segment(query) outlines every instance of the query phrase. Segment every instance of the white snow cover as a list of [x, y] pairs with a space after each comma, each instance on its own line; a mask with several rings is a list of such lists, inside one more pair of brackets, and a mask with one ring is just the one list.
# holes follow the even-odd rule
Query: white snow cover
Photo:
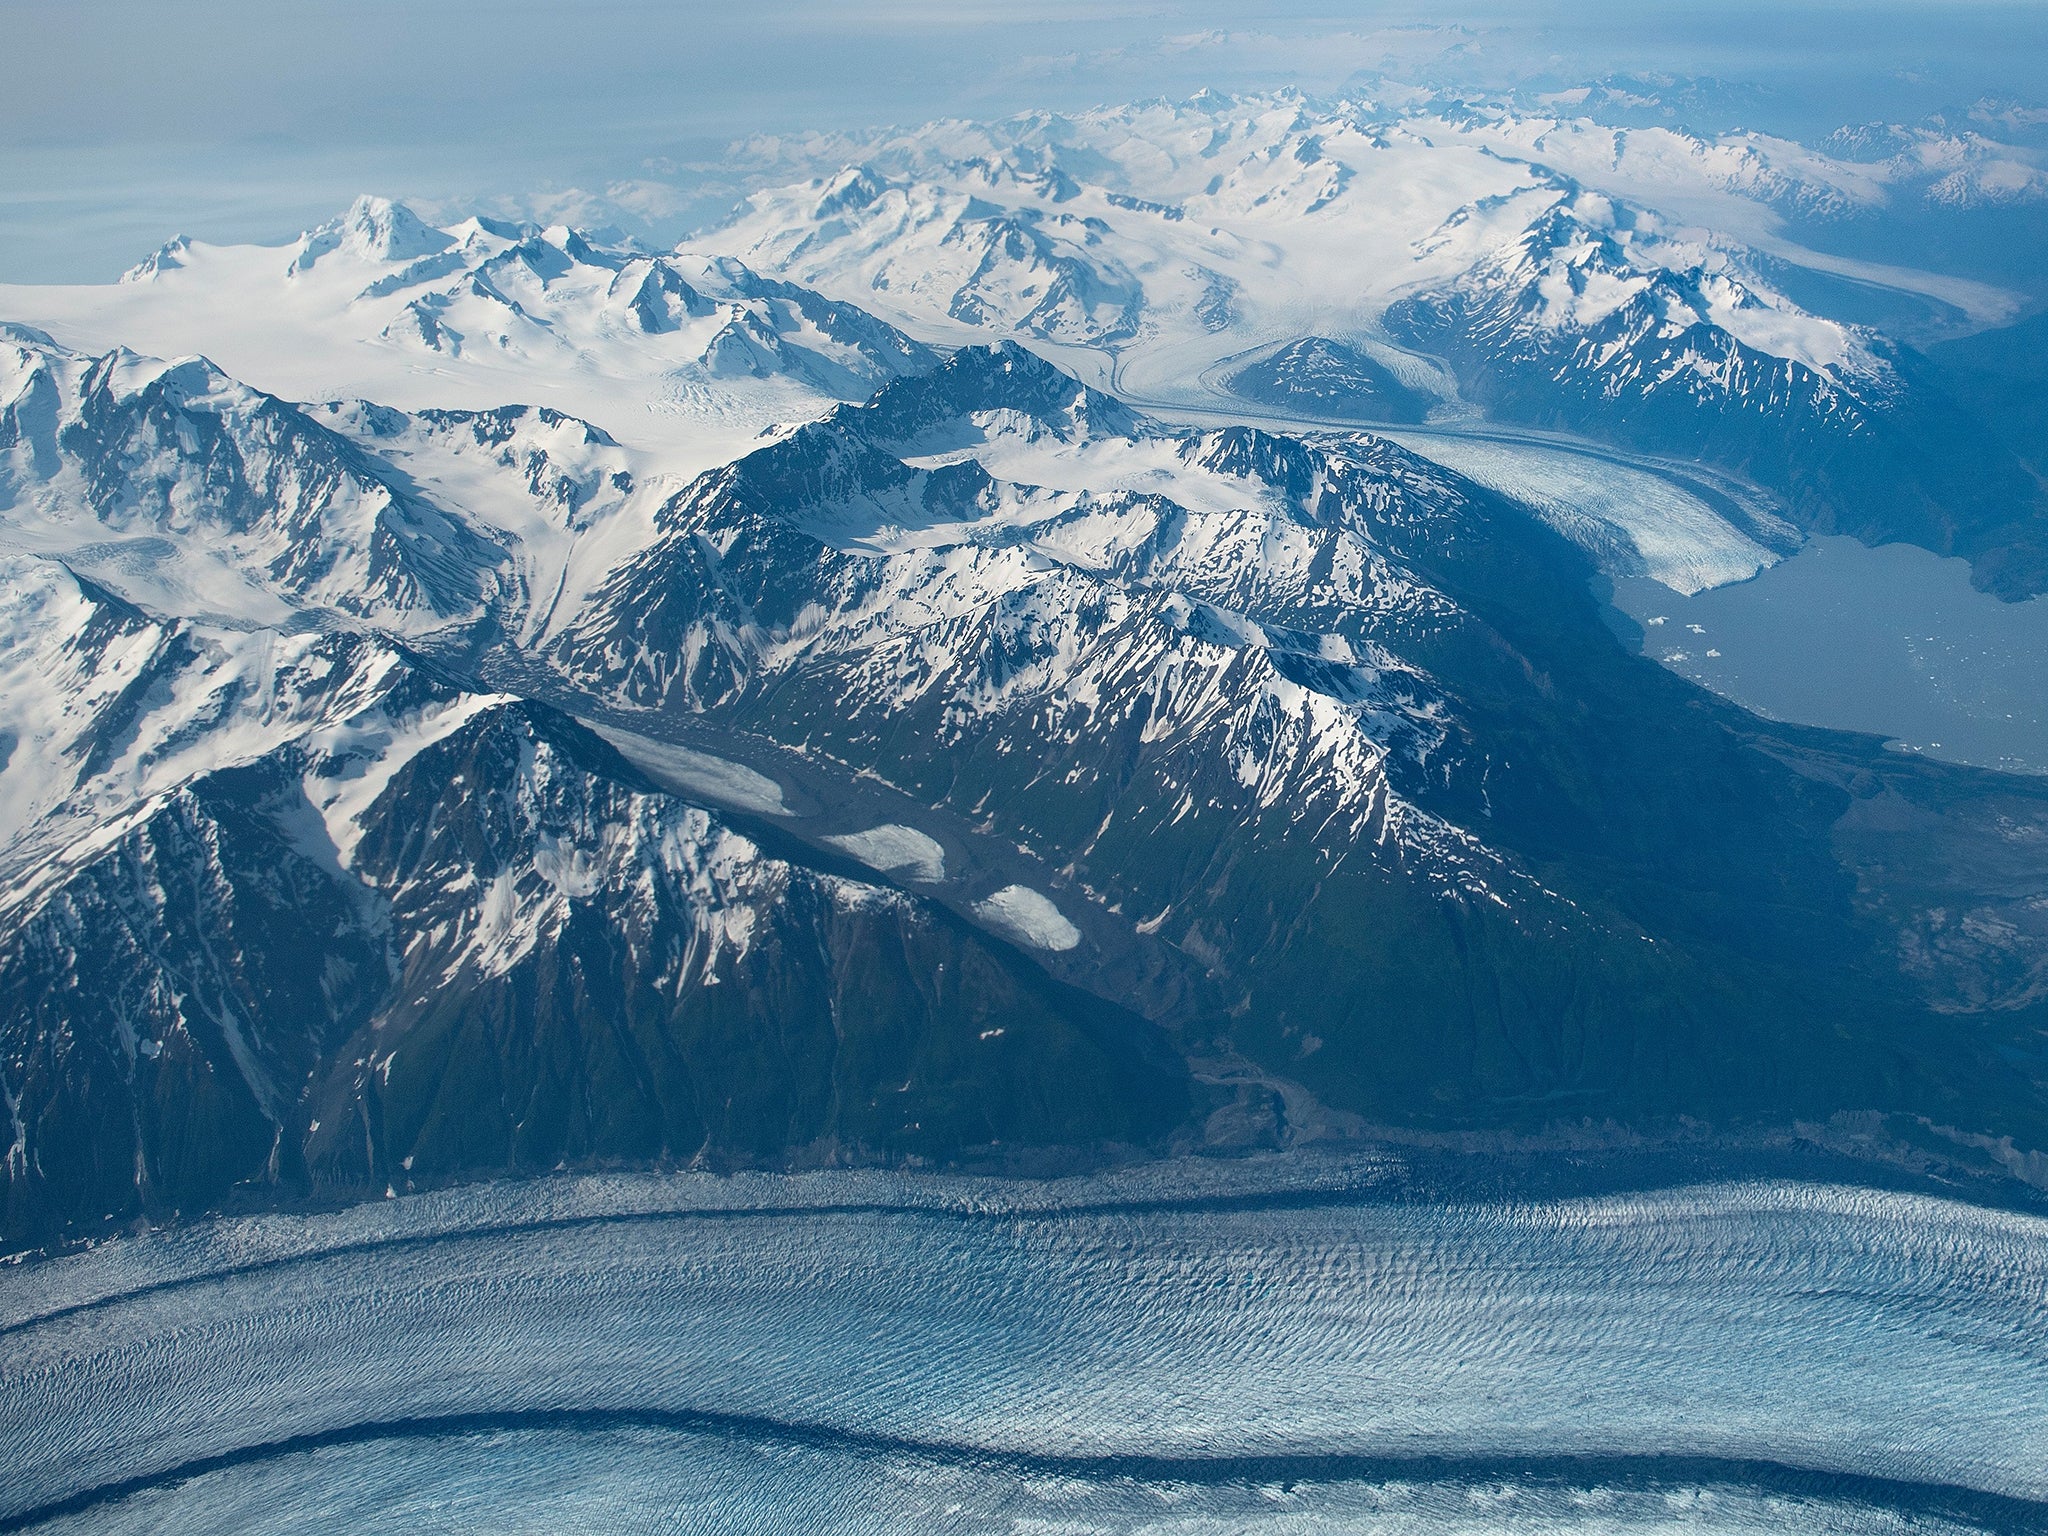
[[1028, 946], [1054, 952], [1068, 951], [1078, 946], [1081, 934], [1048, 897], [1026, 886], [1013, 884], [974, 904], [973, 911], [980, 920], [1012, 940]]
[[308, 417], [374, 452], [435, 501], [502, 541], [521, 607], [517, 632], [522, 643], [536, 644], [565, 616], [572, 615], [605, 572], [652, 537], [654, 509], [674, 485], [666, 475], [642, 481], [646, 458], [627, 449], [590, 423], [540, 407], [514, 406], [471, 417], [441, 413], [408, 415], [358, 400], [308, 407]]
[[[1273, 96], [1203, 96], [1065, 115], [1034, 113], [992, 124], [937, 122], [906, 133], [764, 141], [756, 146], [759, 174], [857, 162], [755, 195], [730, 225], [701, 237], [702, 248], [728, 250], [935, 335], [1022, 334], [1063, 349], [1093, 379], [1140, 398], [1195, 405], [1213, 399], [1224, 362], [1260, 347], [1314, 333], [1375, 344], [1378, 319], [1397, 298], [1445, 285], [1499, 257], [1551, 209], [1571, 199], [1643, 234], [1638, 271], [1603, 276], [1560, 312], [1580, 324], [1599, 319], [1657, 268], [1682, 265], [1707, 279], [1709, 318], [1764, 351], [1826, 368], [1858, 365], [1854, 340], [1841, 326], [1795, 307], [1760, 280], [1756, 255], [1941, 299], [1983, 324], [2006, 323], [2019, 312], [2019, 298], [1993, 286], [1806, 251], [1781, 233], [1785, 214], [1819, 217], [1867, 212], [1909, 192], [1906, 154], [1879, 166], [1748, 133], [1706, 139], [1667, 129], [1614, 129], [1583, 119], [1483, 107], [1452, 111], [1436, 100], [1308, 99], [1287, 91]], [[2041, 182], [2023, 150], [1916, 138], [1924, 156], [1970, 164], [1983, 196]]]
[[326, 608], [394, 630], [420, 632], [479, 618], [485, 605], [508, 595], [507, 551], [493, 531], [407, 495], [401, 478], [332, 435], [316, 417], [230, 378], [202, 356], [167, 362], [117, 348], [95, 359], [21, 328], [0, 328], [0, 408], [16, 425], [0, 455], [0, 546], [59, 557], [151, 611], [250, 625], [282, 625], [298, 608]]
[[545, 405], [597, 424], [634, 452], [642, 473], [687, 475], [737, 456], [774, 424], [811, 418], [841, 398], [860, 398], [904, 359], [826, 332], [792, 300], [750, 295], [743, 267], [601, 249], [562, 225], [543, 230], [474, 219], [440, 231], [386, 199], [363, 198], [344, 217], [288, 246], [218, 246], [186, 240], [118, 284], [74, 287], [0, 285], [0, 318], [30, 322], [78, 350], [97, 353], [121, 344], [169, 358], [204, 352], [229, 375], [294, 401], [371, 400], [404, 410]]
[[[455, 887], [469, 897], [450, 914], [444, 904], [433, 907], [440, 920], [430, 932], [416, 935], [408, 964], [449, 983], [466, 972], [487, 978], [506, 976], [540, 945], [558, 940], [577, 903], [601, 894], [624, 932], [645, 935], [659, 910], [680, 911], [692, 930], [681, 950], [647, 956], [659, 971], [653, 984], [672, 995], [696, 985], [718, 985], [720, 963], [744, 958], [752, 944], [760, 905], [776, 901], [788, 878], [788, 866], [765, 858], [755, 843], [726, 827], [704, 809], [669, 798], [615, 790], [595, 781], [545, 741], [525, 744], [514, 782], [492, 786], [505, 799], [519, 842], [514, 856], [482, 883], [468, 870], [455, 871]], [[425, 869], [420, 875], [436, 879], [447, 872]]]
[[385, 707], [392, 690], [410, 674], [401, 653], [377, 640], [312, 631], [236, 630], [154, 619], [88, 594], [59, 563], [18, 556], [0, 559], [0, 580], [11, 595], [0, 643], [0, 699], [5, 701], [7, 751], [0, 761], [0, 868], [11, 874], [46, 863], [55, 852], [66, 867], [109, 841], [167, 794], [205, 772], [251, 763], [297, 741], [338, 776], [309, 775], [308, 793], [327, 817], [328, 863], [354, 845], [353, 820], [402, 760], [492, 700], [482, 698], [395, 717]]
[[1762, 353], [1792, 361], [1835, 378], [1885, 379], [1888, 368], [1873, 355], [1872, 332], [1806, 312], [1768, 286], [1729, 251], [1712, 241], [1675, 237], [1662, 231], [1653, 219], [1633, 225], [1620, 223], [1609, 199], [1581, 194], [1559, 200], [1555, 225], [1566, 237], [1535, 251], [1531, 262], [1506, 259], [1498, 264], [1497, 279], [1513, 287], [1532, 282], [1540, 303], [1530, 322], [1555, 330], [1589, 330], [1649, 289], [1660, 272], [1677, 276], [1689, 297], [1666, 291], [1663, 321], [1668, 327], [1707, 322]]
[[926, 883], [934, 883], [945, 879], [945, 859], [943, 846], [927, 834], [906, 825], [889, 823], [860, 832], [826, 837], [824, 841], [872, 868]]
[[[1364, 109], [1317, 116], [1296, 100], [1210, 100], [1054, 118], [1032, 117], [986, 127], [934, 125], [918, 131], [912, 166], [895, 175], [863, 169], [758, 194], [734, 223], [702, 240], [931, 334], [954, 339], [1012, 331], [1095, 352], [1094, 376], [1105, 382], [1113, 346], [1119, 386], [1138, 397], [1206, 399], [1190, 382], [1210, 363], [1271, 339], [1366, 330], [1393, 295], [1429, 280], [1448, 280], [1519, 231], [1557, 195], [1546, 175], [1475, 150], [1442, 150], [1407, 132], [1383, 132]], [[1087, 177], [1057, 168], [1063, 150], [1087, 157]]]

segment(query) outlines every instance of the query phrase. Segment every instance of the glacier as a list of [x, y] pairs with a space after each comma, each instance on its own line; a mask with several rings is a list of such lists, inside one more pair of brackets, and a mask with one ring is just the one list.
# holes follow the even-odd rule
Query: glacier
[[1781, 553], [1745, 530], [1671, 474], [1560, 446], [1487, 437], [1474, 433], [1391, 431], [1384, 435], [1425, 457], [1527, 505], [1553, 527], [1595, 555], [1608, 576], [1641, 575], [1683, 596], [1747, 580], [1777, 562]]
[[784, 1177], [592, 1176], [409, 1197], [340, 1214], [241, 1218], [149, 1235], [0, 1275], [0, 1527], [11, 1530], [596, 1529], [967, 1530], [1087, 1527], [1102, 1530], [2015, 1531], [2048, 1529], [2048, 1367], [2037, 1324], [2048, 1298], [2048, 1223], [1927, 1196], [1806, 1183], [1736, 1182], [1546, 1198], [1425, 1194], [1398, 1160], [1292, 1158], [1198, 1168], [1162, 1165], [1050, 1184], [853, 1172]]

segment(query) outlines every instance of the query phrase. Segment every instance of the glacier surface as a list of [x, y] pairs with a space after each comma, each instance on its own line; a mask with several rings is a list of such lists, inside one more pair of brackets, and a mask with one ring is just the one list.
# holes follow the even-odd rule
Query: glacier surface
[[59, 1530], [1271, 1530], [1996, 1530], [2048, 1528], [2048, 1360], [2038, 1322], [2048, 1301], [2048, 1221], [1916, 1196], [1791, 1183], [1736, 1183], [1540, 1202], [1406, 1200], [1370, 1165], [1303, 1177], [1284, 1161], [1234, 1172], [1040, 1185], [882, 1174], [555, 1180], [399, 1200], [333, 1217], [254, 1217], [122, 1242], [0, 1276], [0, 1528]]

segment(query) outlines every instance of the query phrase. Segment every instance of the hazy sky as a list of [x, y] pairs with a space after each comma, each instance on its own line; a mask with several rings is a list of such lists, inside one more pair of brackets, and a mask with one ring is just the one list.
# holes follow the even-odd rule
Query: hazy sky
[[[1376, 74], [1497, 85], [1539, 76], [1567, 84], [1621, 68], [1708, 75], [1766, 86], [1757, 111], [1781, 130], [1817, 132], [1842, 121], [1919, 115], [1987, 91], [2048, 98], [2048, 4], [1677, 4], [1654, 0], [1446, 7], [1405, 3], [1304, 6], [1271, 0], [1156, 4], [1095, 0], [759, 0], [711, 4], [688, 0], [267, 0], [0, 0], [7, 59], [0, 120], [0, 281], [104, 280], [175, 232], [207, 239], [285, 239], [367, 189], [450, 205], [597, 190], [624, 180], [686, 187], [727, 141], [751, 132], [853, 127], [1190, 93], [1197, 88], [1333, 90]], [[702, 214], [705, 205], [670, 197], [677, 218]]]

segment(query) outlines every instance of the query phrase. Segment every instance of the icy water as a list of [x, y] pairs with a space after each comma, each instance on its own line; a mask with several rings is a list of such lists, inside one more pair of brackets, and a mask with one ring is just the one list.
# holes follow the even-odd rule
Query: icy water
[[2012, 771], [2048, 772], [2048, 598], [2009, 604], [1971, 588], [1968, 564], [1903, 544], [1869, 548], [1845, 537], [1823, 537], [1752, 579], [1683, 596], [1643, 577], [1617, 581], [1614, 603], [1644, 628], [1644, 652], [1737, 702], [1777, 719], [1883, 735], [1905, 748], [1943, 759]]
[[1783, 561], [1728, 520], [1694, 484], [1683, 483], [1655, 461], [1624, 462], [1609, 454], [1471, 433], [1386, 433], [1421, 454], [1514, 497], [1596, 555], [1613, 579], [1613, 604], [1641, 627], [1644, 653], [1741, 705], [1779, 720], [1880, 735], [1907, 751], [2005, 771], [2048, 773], [2048, 598], [2008, 604], [1973, 588], [1968, 564], [1901, 543], [1872, 549], [1846, 537], [1814, 537]]
[[0, 1528], [72, 1532], [778, 1531], [1486, 1532], [2048, 1530], [2048, 1222], [1918, 1197], [1795, 1184], [1737, 1184], [1540, 1204], [1429, 1204], [1386, 1198], [1367, 1176], [1313, 1187], [1188, 1193], [1185, 1184], [1030, 1187], [851, 1175], [803, 1180], [561, 1182], [407, 1201], [338, 1216], [226, 1222], [0, 1274]]

